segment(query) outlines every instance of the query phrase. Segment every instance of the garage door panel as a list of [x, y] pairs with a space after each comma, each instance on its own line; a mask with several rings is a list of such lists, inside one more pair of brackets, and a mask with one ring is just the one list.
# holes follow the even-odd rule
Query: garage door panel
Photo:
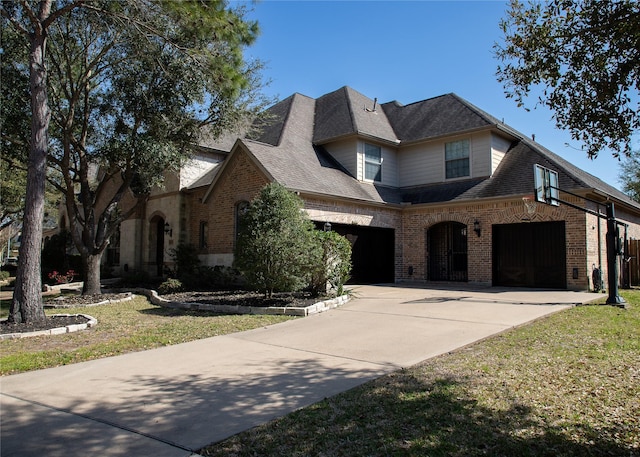
[[[351, 225], [333, 224], [332, 230], [347, 238], [352, 246], [352, 267], [350, 283], [364, 284], [369, 283], [383, 283], [395, 281], [395, 231], [392, 229]], [[324, 223], [316, 222], [317, 226], [320, 230]]]
[[566, 288], [566, 259], [565, 226], [564, 222], [546, 222], [538, 223], [494, 225], [493, 230], [493, 285], [523, 287], [560, 288]]

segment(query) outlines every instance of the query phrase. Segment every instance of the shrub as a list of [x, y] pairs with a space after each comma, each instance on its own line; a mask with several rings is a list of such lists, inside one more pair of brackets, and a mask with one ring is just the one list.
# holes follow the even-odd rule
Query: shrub
[[313, 269], [310, 286], [313, 293], [317, 295], [326, 293], [328, 289], [339, 295], [343, 295], [343, 286], [349, 278], [352, 266], [351, 261], [351, 243], [344, 237], [335, 232], [330, 232], [316, 231], [314, 234], [316, 241], [321, 247], [322, 251], [322, 256], [316, 264]]
[[180, 292], [184, 289], [181, 280], [169, 278], [158, 286], [158, 294], [167, 294]]
[[74, 270], [71, 269], [66, 271], [66, 273], [59, 272], [55, 270], [50, 272], [47, 276], [53, 284], [66, 284], [72, 282], [77, 274]]
[[193, 290], [202, 289], [213, 289], [217, 288], [216, 281], [217, 283], [217, 275], [214, 267], [204, 266], [199, 266], [187, 273], [184, 272], [178, 277], [182, 282], [185, 288]]
[[249, 206], [246, 213], [241, 217], [238, 237], [235, 254], [235, 265], [244, 275], [250, 286], [263, 292], [269, 299], [275, 290], [288, 292], [300, 290], [308, 285], [313, 267], [321, 256], [319, 245], [315, 242], [312, 234], [314, 230], [313, 224], [302, 210], [302, 199], [279, 184], [273, 183], [264, 187], [258, 196]]
[[0, 281], [8, 280], [9, 279], [11, 275], [10, 275], [9, 271], [0, 271]]
[[181, 243], [174, 249], [172, 249], [170, 254], [175, 264], [176, 269], [175, 273], [178, 278], [182, 278], [187, 275], [197, 274], [197, 271], [200, 266], [200, 261], [198, 257], [198, 250], [194, 245]]

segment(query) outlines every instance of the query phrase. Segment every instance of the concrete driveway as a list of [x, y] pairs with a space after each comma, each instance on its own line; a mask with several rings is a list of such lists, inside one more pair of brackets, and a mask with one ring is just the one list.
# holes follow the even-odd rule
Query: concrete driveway
[[432, 287], [360, 286], [355, 288], [355, 298], [341, 308], [317, 315], [250, 331], [142, 352], [1, 378], [1, 456], [125, 456], [142, 455], [186, 457], [204, 445], [220, 440], [398, 369], [453, 350], [541, 317], [603, 296], [589, 293], [513, 289]]

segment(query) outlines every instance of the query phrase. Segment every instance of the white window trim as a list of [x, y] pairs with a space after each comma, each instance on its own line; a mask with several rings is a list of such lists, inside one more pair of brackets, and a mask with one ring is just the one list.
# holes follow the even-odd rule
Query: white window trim
[[[382, 146], [367, 142], [362, 141], [362, 146], [362, 180], [366, 182], [377, 183], [382, 183], [384, 174], [383, 167], [384, 158], [383, 157], [383, 150]], [[366, 146], [368, 145], [378, 147], [380, 150], [380, 159], [379, 163], [367, 160], [366, 153]], [[378, 165], [380, 166], [380, 180], [371, 179], [366, 177], [366, 164], [368, 163]]]
[[[473, 153], [473, 145], [471, 137], [464, 137], [460, 138], [452, 139], [442, 142], [442, 171], [443, 181], [450, 182], [452, 181], [470, 179], [473, 175], [473, 163], [472, 159]], [[466, 140], [469, 142], [469, 175], [451, 178], [447, 178], [446, 171], [446, 166], [447, 162], [446, 157], [446, 144], [458, 142]]]

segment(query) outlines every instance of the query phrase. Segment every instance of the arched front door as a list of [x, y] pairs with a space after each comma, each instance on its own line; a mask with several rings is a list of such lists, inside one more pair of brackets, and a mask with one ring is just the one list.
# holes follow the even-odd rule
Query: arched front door
[[428, 248], [427, 259], [428, 270], [427, 275], [427, 279], [434, 281], [468, 281], [467, 254], [467, 225], [455, 222], [444, 222], [435, 225], [427, 230], [427, 244]]

